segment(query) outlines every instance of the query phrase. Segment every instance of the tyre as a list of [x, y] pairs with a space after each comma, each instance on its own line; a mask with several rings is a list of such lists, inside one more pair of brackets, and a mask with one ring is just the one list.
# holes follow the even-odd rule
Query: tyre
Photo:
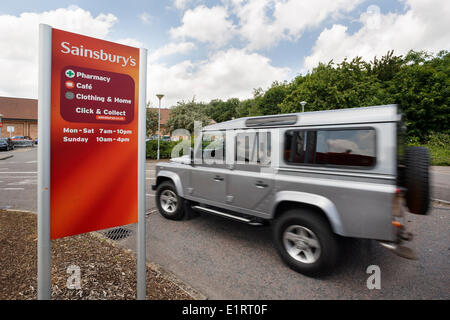
[[184, 216], [184, 208], [183, 199], [178, 195], [175, 187], [173, 183], [169, 181], [164, 181], [157, 187], [156, 194], [156, 204], [159, 211], [162, 216], [168, 219], [173, 220], [181, 220]]
[[410, 212], [413, 213], [423, 215], [427, 214], [429, 207], [430, 196], [429, 175], [430, 156], [428, 150], [424, 147], [410, 147], [405, 150], [404, 185], [406, 189], [406, 193], [405, 197], [407, 206]]
[[286, 212], [275, 221], [273, 233], [275, 246], [282, 260], [292, 269], [308, 276], [316, 276], [325, 275], [329, 273], [336, 262], [338, 254], [338, 245], [336, 237], [331, 229], [328, 222], [324, 218], [314, 211], [294, 209]]

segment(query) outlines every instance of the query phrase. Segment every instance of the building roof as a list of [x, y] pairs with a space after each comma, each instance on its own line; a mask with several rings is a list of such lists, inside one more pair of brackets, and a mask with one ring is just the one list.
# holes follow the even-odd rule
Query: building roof
[[0, 97], [0, 113], [4, 120], [9, 119], [34, 120], [38, 120], [38, 103], [37, 99], [12, 98], [10, 97]]
[[[385, 105], [379, 106], [357, 108], [341, 109], [287, 114], [267, 116], [247, 117], [210, 125], [203, 128], [203, 130], [221, 130], [234, 129], [257, 128], [287, 126], [308, 126], [323, 125], [346, 124], [352, 124], [380, 122], [387, 122], [398, 121], [399, 117], [397, 113], [397, 105]], [[249, 125], [250, 118], [255, 125]], [[287, 121], [285, 125], [281, 125], [285, 118]], [[258, 121], [261, 125], [257, 125]]]

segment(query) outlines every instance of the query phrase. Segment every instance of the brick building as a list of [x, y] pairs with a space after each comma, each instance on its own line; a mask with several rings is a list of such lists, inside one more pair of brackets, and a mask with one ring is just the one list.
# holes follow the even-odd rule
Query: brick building
[[[161, 108], [161, 125], [160, 123], [161, 129], [161, 134], [162, 138], [164, 136], [168, 138], [170, 136], [166, 131], [167, 126], [167, 122], [169, 118], [170, 109], [166, 108]], [[155, 111], [157, 115], [158, 113], [159, 108], [150, 108], [154, 113]], [[154, 136], [154, 138], [157, 138], [158, 133], [157, 129]]]
[[10, 133], [6, 132], [8, 126], [14, 127], [14, 131], [10, 136], [28, 136], [33, 139], [37, 138], [38, 132], [37, 128], [38, 110], [37, 99], [29, 99], [5, 97], [0, 97], [0, 137], [9, 137]]

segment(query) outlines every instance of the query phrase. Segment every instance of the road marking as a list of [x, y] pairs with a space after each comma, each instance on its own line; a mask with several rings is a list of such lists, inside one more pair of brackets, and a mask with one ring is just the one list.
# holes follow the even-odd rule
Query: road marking
[[6, 185], [22, 185], [37, 184], [37, 180], [22, 180], [24, 181], [14, 182], [9, 183]]
[[146, 215], [150, 215], [151, 214], [156, 213], [159, 211], [156, 209], [150, 209], [152, 210], [148, 210], [146, 213]]
[[38, 177], [34, 176], [1, 176], [2, 179], [35, 179]]
[[0, 190], [24, 190], [24, 188], [3, 188]]
[[152, 196], [152, 197], [156, 195], [154, 194], [146, 194], [146, 196]]
[[450, 204], [450, 201], [448, 201], [440, 199], [432, 198], [431, 200], [436, 202], [440, 202], [446, 204]]
[[35, 172], [0, 172], [0, 174], [37, 174], [37, 171], [33, 171]]
[[146, 178], [146, 180], [155, 180], [157, 178]]
[[37, 163], [37, 161], [36, 160], [25, 162], [28, 164], [33, 163]]

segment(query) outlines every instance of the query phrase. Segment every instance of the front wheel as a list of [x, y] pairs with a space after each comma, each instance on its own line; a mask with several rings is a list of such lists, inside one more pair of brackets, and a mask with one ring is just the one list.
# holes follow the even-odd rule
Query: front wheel
[[184, 217], [183, 199], [178, 195], [175, 187], [172, 182], [166, 181], [161, 183], [158, 187], [156, 191], [156, 204], [158, 209], [162, 216], [168, 219], [173, 220], [180, 220]]
[[317, 276], [327, 274], [335, 264], [337, 258], [338, 246], [336, 238], [327, 221], [317, 213], [312, 211], [294, 209], [287, 212], [277, 219], [274, 226], [274, 240], [275, 246], [282, 260], [292, 269], [300, 273], [310, 276]]

